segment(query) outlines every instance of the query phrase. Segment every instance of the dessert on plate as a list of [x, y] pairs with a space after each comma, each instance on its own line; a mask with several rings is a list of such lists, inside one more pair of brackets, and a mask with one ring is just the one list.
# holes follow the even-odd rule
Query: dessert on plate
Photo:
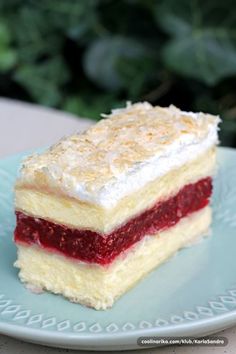
[[105, 309], [111, 307], [115, 301], [148, 273], [172, 255], [179, 249], [207, 232], [211, 222], [211, 211], [209, 203], [212, 192], [212, 178], [215, 170], [217, 135], [219, 117], [208, 114], [187, 112], [182, 111], [173, 106], [165, 108], [145, 103], [128, 104], [125, 108], [117, 109], [83, 133], [66, 137], [41, 154], [36, 154], [27, 158], [23, 163], [15, 188], [16, 229], [14, 239], [18, 249], [18, 257], [15, 265], [20, 269], [19, 276], [21, 281], [32, 287], [44, 289], [64, 296], [72, 301], [98, 309]]

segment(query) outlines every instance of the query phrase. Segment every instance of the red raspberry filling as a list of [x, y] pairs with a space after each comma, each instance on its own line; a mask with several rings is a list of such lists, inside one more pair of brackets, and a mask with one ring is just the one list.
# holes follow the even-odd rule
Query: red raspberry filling
[[182, 218], [206, 206], [209, 202], [209, 198], [212, 192], [212, 179], [208, 177], [201, 180], [196, 183], [187, 185], [180, 190], [178, 194], [164, 201], [158, 203], [141, 214], [134, 217], [127, 222], [108, 234], [102, 234], [89, 230], [75, 229], [46, 220], [30, 216], [18, 211], [16, 212], [17, 222], [15, 233], [15, 242], [30, 244], [36, 244], [51, 251], [56, 251], [61, 253], [66, 256], [74, 258], [82, 261], [96, 263], [103, 265], [111, 263], [119, 254], [127, 249], [140, 240], [146, 235], [151, 235], [155, 234], [159, 231], [166, 229], [174, 225]]

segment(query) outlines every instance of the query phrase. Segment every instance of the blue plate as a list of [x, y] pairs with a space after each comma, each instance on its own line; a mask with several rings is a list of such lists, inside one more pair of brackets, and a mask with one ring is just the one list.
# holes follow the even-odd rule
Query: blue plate
[[140, 348], [137, 343], [137, 337], [150, 335], [169, 336], [183, 335], [198, 336], [209, 334], [236, 323], [236, 259], [235, 255], [236, 245], [236, 150], [223, 148], [218, 148], [219, 169], [215, 182], [213, 205], [214, 213], [213, 218], [212, 235], [193, 247], [183, 249], [174, 257], [154, 271], [118, 301], [111, 310], [103, 311], [96, 311], [70, 302], [59, 296], [47, 293], [36, 295], [26, 290], [17, 277], [17, 270], [13, 266], [16, 256], [16, 248], [12, 241], [15, 222], [13, 207], [13, 186], [20, 163], [24, 154], [19, 155], [0, 161], [0, 320], [0, 332], [7, 335], [23, 339], [27, 341], [53, 346], [77, 349], [98, 350], [111, 350]]

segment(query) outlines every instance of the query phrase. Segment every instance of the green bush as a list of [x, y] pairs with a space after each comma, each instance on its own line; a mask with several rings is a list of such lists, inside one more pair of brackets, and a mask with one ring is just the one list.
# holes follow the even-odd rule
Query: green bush
[[236, 146], [236, 19], [235, 0], [165, 0], [161, 1], [147, 0], [40, 0], [0, 0], [0, 94], [70, 111], [78, 115], [99, 119], [99, 112], [107, 112], [113, 107], [122, 106], [126, 100], [136, 101], [147, 100], [154, 104], [167, 105], [173, 103], [185, 110], [205, 111], [222, 115], [223, 119], [221, 138], [223, 144]]

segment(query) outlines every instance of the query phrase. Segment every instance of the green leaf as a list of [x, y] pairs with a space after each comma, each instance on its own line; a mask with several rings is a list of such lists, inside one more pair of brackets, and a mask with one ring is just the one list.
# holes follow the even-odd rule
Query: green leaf
[[156, 7], [156, 18], [161, 27], [172, 37], [164, 47], [162, 55], [166, 65], [175, 72], [186, 76], [195, 78], [209, 85], [214, 85], [222, 79], [236, 74], [236, 13], [229, 11], [233, 2], [227, 0], [221, 3], [214, 0], [207, 1], [195, 0], [196, 1], [181, 0], [177, 2], [172, 0], [166, 0]]
[[15, 50], [11, 48], [10, 44], [11, 36], [10, 38], [10, 33], [6, 25], [2, 22], [0, 22], [0, 71], [6, 71], [12, 68], [15, 64], [17, 60], [17, 54]]
[[1, 18], [0, 27], [0, 46], [4, 46], [9, 44], [10, 42], [10, 33], [7, 27], [2, 21], [2, 20]]
[[54, 106], [58, 105], [61, 100], [63, 96], [61, 86], [67, 82], [69, 75], [65, 65], [63, 61], [60, 57], [56, 57], [37, 64], [33, 64], [21, 65], [17, 70], [14, 77], [16, 81], [22, 85], [26, 89], [33, 99], [42, 104], [50, 106]]
[[52, 23], [54, 28], [59, 29], [64, 33], [74, 39], [80, 39], [95, 24], [97, 19], [96, 14], [96, 8], [99, 0], [73, 1], [67, 1], [49, 0], [51, 1], [39, 2], [38, 5], [38, 10], [42, 11], [47, 16], [49, 21]]
[[[148, 86], [159, 83], [160, 77], [160, 73], [158, 69], [159, 63], [158, 59], [154, 56], [146, 56], [148, 57], [136, 58], [122, 58], [118, 63], [118, 71], [120, 74], [125, 85], [125, 88], [128, 94], [129, 100], [139, 100], [140, 96], [144, 94]], [[130, 84], [132, 81], [132, 85]]]
[[31, 63], [42, 57], [51, 57], [52, 55], [56, 56], [62, 50], [63, 42], [63, 37], [55, 29], [54, 23], [47, 12], [38, 9], [37, 6], [30, 6], [26, 3], [18, 7], [20, 8], [11, 13], [11, 28], [18, 51], [19, 59], [26, 64], [27, 63]]
[[172, 36], [177, 37], [189, 35], [192, 29], [191, 25], [191, 21], [189, 18], [191, 11], [191, 5], [187, 4], [182, 0], [180, 0], [181, 5], [177, 7], [175, 2], [167, 0], [166, 2], [163, 2], [156, 6], [155, 10], [155, 16], [158, 23], [162, 28], [165, 32]]
[[146, 55], [147, 50], [144, 45], [135, 40], [128, 38], [118, 36], [116, 37], [107, 37], [99, 39], [91, 44], [85, 54], [83, 62], [85, 71], [88, 77], [98, 85], [108, 90], [113, 91], [117, 91], [124, 87], [124, 83], [118, 69], [118, 63], [121, 58], [139, 58]]
[[10, 69], [16, 64], [17, 60], [17, 55], [16, 51], [4, 47], [0, 47], [0, 70], [2, 71], [6, 71]]
[[86, 117], [98, 120], [101, 118], [101, 113], [108, 113], [114, 108], [124, 106], [124, 101], [118, 101], [114, 95], [110, 94], [104, 94], [92, 95], [88, 93], [85, 96], [83, 92], [83, 96], [72, 96], [65, 100], [64, 105], [63, 103], [62, 109], [69, 112], [82, 117]]

